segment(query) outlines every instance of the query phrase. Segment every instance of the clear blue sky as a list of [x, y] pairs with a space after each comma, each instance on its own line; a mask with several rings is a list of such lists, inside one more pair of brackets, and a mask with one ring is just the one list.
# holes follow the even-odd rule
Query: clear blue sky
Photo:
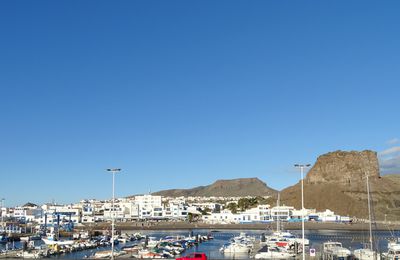
[[0, 197], [5, 197], [7, 206], [28, 202], [74, 202], [84, 198], [109, 198], [111, 194], [111, 175], [104, 172], [107, 167], [119, 167], [124, 170], [116, 178], [116, 195], [123, 196], [170, 188], [186, 188], [209, 184], [216, 180], [243, 177], [258, 177], [273, 188], [280, 189], [299, 182], [299, 173], [291, 166], [295, 163], [313, 163], [320, 154], [335, 150], [357, 150], [370, 149], [381, 152], [385, 172], [400, 172], [399, 142], [400, 134], [399, 107], [400, 87], [400, 1], [355, 1], [1, 1], [0, 6], [0, 43], [1, 133], [0, 137], [1, 179]]

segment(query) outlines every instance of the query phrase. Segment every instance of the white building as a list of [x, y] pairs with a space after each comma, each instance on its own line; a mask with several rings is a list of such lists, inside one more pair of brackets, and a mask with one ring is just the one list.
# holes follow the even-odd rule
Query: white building
[[220, 211], [222, 207], [221, 208], [221, 204], [213, 202], [201, 202], [203, 203], [197, 202], [195, 202], [190, 204], [192, 206], [194, 206], [199, 209], [204, 210], [208, 209], [215, 213]]
[[290, 218], [292, 220], [301, 220], [302, 218], [302, 216], [304, 216], [304, 220], [307, 221], [309, 220], [309, 216], [311, 216], [315, 215], [316, 210], [314, 209], [306, 209], [302, 210], [302, 209], [299, 210], [293, 209]]
[[188, 215], [188, 205], [184, 203], [181, 201], [172, 201], [167, 204], [166, 204], [164, 208], [163, 215], [164, 218], [177, 219], [186, 219]]
[[271, 217], [275, 222], [279, 217], [279, 220], [286, 221], [284, 220], [289, 220], [292, 212], [294, 209], [294, 207], [288, 206], [277, 206], [272, 208], [271, 209]]
[[56, 224], [60, 221], [60, 224], [64, 224], [72, 222], [73, 223], [81, 223], [82, 210], [80, 207], [71, 205], [58, 205], [44, 204], [43, 206], [42, 204], [43, 214], [41, 218], [37, 221], [41, 224], [46, 224], [51, 225]]
[[328, 209], [323, 212], [318, 212], [318, 218], [320, 221], [327, 222], [339, 222], [341, 220], [341, 216], [337, 215], [332, 211]]
[[208, 215], [203, 215], [202, 218], [204, 222], [212, 224], [231, 224], [240, 223], [241, 219], [242, 220], [240, 215], [238, 214], [234, 214], [229, 210], [225, 209], [227, 210], [222, 210], [221, 212], [217, 213], [212, 213]]
[[161, 216], [163, 211], [162, 206], [162, 197], [160, 196], [148, 195], [143, 195], [139, 196], [135, 196], [135, 204], [138, 205], [139, 209], [138, 214], [140, 219], [145, 219], [152, 218], [155, 216], [159, 216], [161, 211]]
[[12, 217], [18, 220], [26, 222], [33, 222], [38, 220], [42, 215], [43, 217], [43, 210], [40, 208], [31, 208], [19, 207], [15, 207], [13, 211]]

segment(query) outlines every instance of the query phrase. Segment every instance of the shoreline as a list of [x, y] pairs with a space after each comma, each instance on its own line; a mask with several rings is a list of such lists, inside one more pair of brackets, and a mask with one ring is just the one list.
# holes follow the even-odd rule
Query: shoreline
[[[124, 231], [139, 230], [194, 230], [198, 229], [221, 230], [275, 230], [276, 226], [276, 223], [262, 223], [240, 224], [214, 224], [198, 223], [176, 222], [127, 222], [123, 223], [116, 223], [116, 230]], [[305, 230], [338, 230], [361, 231], [366, 231], [370, 229], [368, 223], [354, 223], [350, 224], [340, 223], [305, 222]], [[97, 223], [93, 224], [87, 224], [73, 228], [76, 230], [103, 231], [110, 229], [112, 225], [109, 223]], [[378, 224], [372, 228], [376, 231], [395, 231], [400, 230], [400, 224]], [[301, 230], [301, 222], [295, 223], [283, 223], [283, 229], [288, 230]]]

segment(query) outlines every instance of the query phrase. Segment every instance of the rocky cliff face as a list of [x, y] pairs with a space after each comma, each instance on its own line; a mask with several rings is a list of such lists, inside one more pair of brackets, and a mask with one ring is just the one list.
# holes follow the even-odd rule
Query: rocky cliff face
[[345, 152], [347, 151], [336, 151], [325, 154], [319, 157], [316, 162], [307, 175], [306, 182], [310, 184], [317, 183], [323, 183], [327, 182], [334, 183], [344, 183], [344, 184], [356, 181], [362, 181], [365, 175], [368, 174], [372, 180], [380, 177], [378, 160], [376, 152], [368, 150], [359, 152], [355, 151]]
[[[353, 151], [349, 152], [339, 151], [328, 153], [320, 156], [315, 164], [310, 170], [305, 179], [304, 188], [304, 199], [305, 207], [315, 209], [321, 211], [328, 209], [332, 210], [337, 214], [361, 218], [368, 218], [367, 199], [367, 193], [365, 173], [369, 174], [370, 193], [372, 202], [374, 219], [383, 221], [386, 216], [389, 221], [397, 220], [400, 213], [400, 175], [385, 176], [380, 177], [378, 161], [376, 152], [366, 150], [359, 152]], [[281, 191], [281, 202], [287, 205], [291, 205], [297, 208], [301, 208], [301, 184], [299, 183]]]

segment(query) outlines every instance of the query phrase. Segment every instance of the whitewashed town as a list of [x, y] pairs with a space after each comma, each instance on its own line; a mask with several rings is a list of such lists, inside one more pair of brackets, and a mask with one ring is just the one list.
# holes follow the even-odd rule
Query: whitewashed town
[[[115, 200], [115, 218], [116, 222], [147, 221], [193, 221], [214, 224], [268, 223], [274, 221], [278, 218], [282, 221], [294, 222], [301, 221], [302, 211], [288, 205], [277, 205], [272, 207], [268, 204], [258, 204], [253, 207], [246, 205], [245, 209], [236, 208], [241, 201], [256, 199], [251, 197], [180, 197], [176, 198], [153, 195], [138, 195], [130, 198], [119, 198]], [[51, 225], [58, 222], [75, 225], [102, 222], [110, 220], [112, 211], [112, 200], [102, 200], [90, 199], [71, 204], [61, 205], [54, 203], [48, 203], [41, 205], [30, 203], [15, 207], [1, 207], [1, 215], [4, 224], [1, 229], [6, 229], [4, 220], [9, 220], [9, 223], [34, 223], [42, 225]], [[318, 212], [314, 209], [304, 209], [305, 221], [338, 222], [347, 223], [351, 221], [350, 216], [341, 216], [328, 209], [322, 212]], [[263, 196], [264, 200], [269, 198]]]

